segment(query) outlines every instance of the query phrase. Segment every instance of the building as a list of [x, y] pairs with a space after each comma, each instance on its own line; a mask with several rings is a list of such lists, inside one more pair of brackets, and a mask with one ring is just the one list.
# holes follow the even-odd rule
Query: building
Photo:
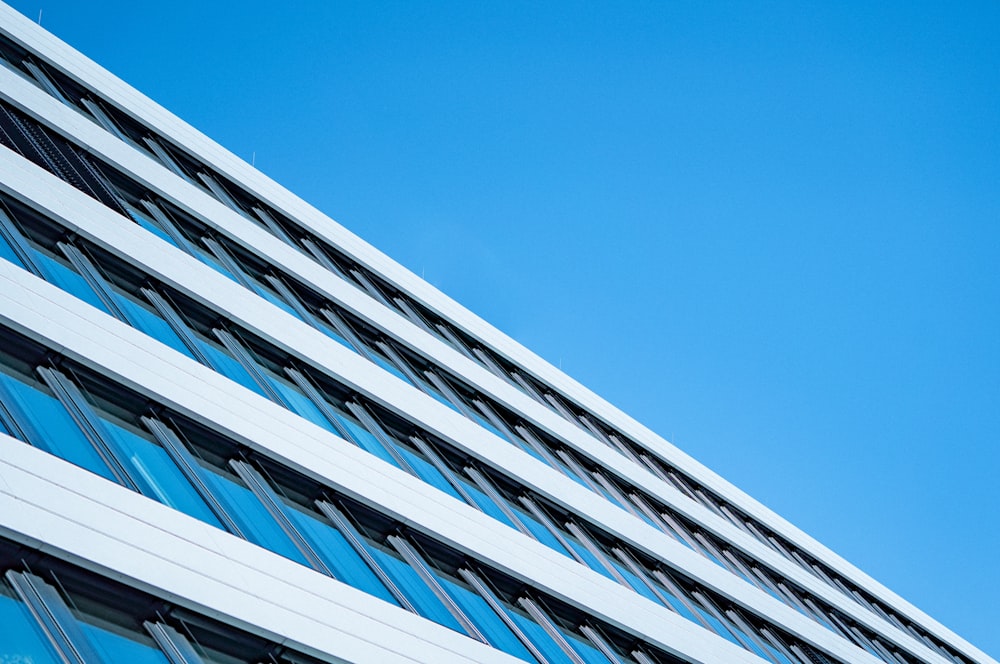
[[0, 662], [19, 662], [219, 662], [611, 662], [984, 664], [993, 660], [750, 498], [5, 5], [0, 15], [0, 325]]

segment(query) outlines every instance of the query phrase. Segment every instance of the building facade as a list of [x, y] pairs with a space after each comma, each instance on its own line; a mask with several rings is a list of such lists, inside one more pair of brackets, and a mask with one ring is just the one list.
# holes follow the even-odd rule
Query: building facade
[[9, 7], [0, 8], [0, 377], [0, 662], [282, 663], [343, 662], [796, 663], [987, 664], [995, 661], [650, 431], [534, 355]]

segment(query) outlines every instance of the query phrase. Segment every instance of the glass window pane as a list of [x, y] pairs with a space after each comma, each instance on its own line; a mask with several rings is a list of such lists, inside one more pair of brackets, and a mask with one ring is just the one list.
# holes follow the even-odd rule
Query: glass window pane
[[102, 311], [109, 313], [97, 295], [80, 275], [59, 261], [40, 251], [34, 251], [34, 257], [51, 283]]
[[47, 387], [33, 381], [28, 385], [26, 376], [15, 376], [0, 370], [0, 397], [16, 419], [33, 432], [28, 434], [35, 437], [30, 442], [51, 453], [115, 482], [113, 475], [90, 443], [57, 399], [50, 395]]
[[318, 406], [290, 382], [265, 371], [264, 374], [272, 386], [290, 407], [292, 411], [310, 421], [334, 433], [338, 433], [320, 410]]
[[450, 495], [463, 502], [465, 502], [461, 496], [441, 473], [436, 467], [422, 457], [400, 446], [399, 451], [421, 479], [442, 491]]
[[250, 490], [210, 469], [203, 469], [203, 475], [219, 499], [225, 506], [226, 510], [249, 540], [280, 555], [307, 566], [306, 560], [280, 527]]
[[0, 583], [0, 662], [15, 664], [58, 664], [59, 660], [24, 604], [14, 597], [5, 584]]
[[628, 581], [629, 585], [638, 593], [658, 604], [663, 604], [656, 596], [646, 583], [634, 574], [627, 568], [609, 556], [610, 561], [624, 578]]
[[588, 643], [581, 640], [574, 635], [570, 635], [563, 631], [563, 633], [573, 650], [588, 664], [610, 664], [610, 661], [596, 648]]
[[461, 633], [465, 633], [454, 617], [413, 569], [405, 562], [391, 553], [375, 546], [368, 547], [377, 562], [411, 603], [417, 611], [421, 615]]
[[551, 532], [548, 528], [531, 516], [521, 510], [517, 510], [518, 516], [536, 539], [550, 548], [568, 557], [573, 557]]
[[18, 259], [17, 255], [3, 237], [4, 236], [0, 235], [0, 257], [24, 269], [25, 267], [22, 262]]
[[398, 463], [393, 458], [378, 439], [352, 419], [343, 415], [338, 415], [338, 419], [348, 430], [356, 442], [364, 449], [370, 453], [398, 467]]
[[260, 387], [239, 362], [217, 345], [200, 337], [196, 337], [198, 343], [201, 350], [218, 372], [262, 396], [266, 396]]
[[343, 535], [335, 528], [319, 518], [297, 509], [286, 507], [286, 512], [336, 577], [350, 585], [398, 606], [391, 594], [365, 562], [354, 550]]
[[254, 286], [254, 290], [261, 296], [273, 304], [277, 306], [293, 316], [301, 320], [301, 318], [295, 310], [286, 302], [276, 294], [254, 280], [250, 280]]
[[150, 309], [123, 293], [113, 289], [114, 296], [117, 304], [135, 328], [193, 359], [194, 358], [190, 351], [172, 329], [169, 324]]
[[80, 620], [81, 628], [91, 643], [106, 662], [126, 662], [138, 664], [169, 664], [169, 660], [155, 645], [151, 638], [145, 635], [132, 632], [124, 634], [117, 630], [111, 631]]
[[518, 529], [497, 505], [493, 500], [475, 486], [470, 483], [463, 481], [464, 487], [474, 500], [476, 504], [483, 512], [511, 528]]
[[566, 534], [565, 536], [568, 542], [586, 563], [588, 567], [614, 581], [617, 581], [597, 558], [585, 547], [570, 535]]
[[129, 469], [131, 475], [144, 483], [144, 487], [151, 497], [171, 507], [221, 529], [223, 526], [177, 467], [164, 449], [150, 440], [106, 418], [102, 417], [106, 429], [116, 442], [121, 453], [122, 461]]
[[336, 341], [350, 350], [357, 352], [354, 346], [332, 328], [324, 323], [319, 318], [313, 317], [317, 328], [327, 336]]
[[528, 662], [533, 662], [537, 661], [501, 619], [496, 614], [487, 602], [481, 597], [464, 586], [457, 583], [448, 578], [439, 575], [439, 580], [464, 613], [470, 619], [493, 646]]
[[127, 210], [134, 221], [143, 228], [176, 247], [177, 245], [171, 237], [154, 221], [148, 216], [130, 205], [126, 205]]
[[543, 628], [532, 620], [526, 615], [516, 610], [508, 610], [508, 614], [527, 637], [543, 655], [547, 662], [554, 664], [563, 662], [571, 664], [571, 661], [558, 644], [550, 638]]
[[372, 360], [378, 365], [387, 371], [393, 374], [408, 383], [412, 384], [412, 382], [396, 367], [390, 362], [376, 353], [374, 351], [371, 355]]

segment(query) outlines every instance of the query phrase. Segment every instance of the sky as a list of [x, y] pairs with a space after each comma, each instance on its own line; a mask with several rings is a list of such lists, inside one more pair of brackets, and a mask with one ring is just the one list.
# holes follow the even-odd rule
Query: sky
[[994, 2], [501, 2], [173, 2], [17, 0], [14, 6], [73, 45], [603, 397], [627, 412], [994, 657], [1000, 656], [1000, 189], [1000, 6]]

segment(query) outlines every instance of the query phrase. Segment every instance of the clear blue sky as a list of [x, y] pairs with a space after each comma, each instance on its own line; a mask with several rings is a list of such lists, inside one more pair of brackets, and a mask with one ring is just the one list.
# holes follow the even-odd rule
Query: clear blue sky
[[165, 3], [18, 0], [15, 6], [72, 44], [211, 136], [293, 190], [506, 332], [630, 413], [995, 657], [1000, 656], [1000, 275], [1000, 5], [994, 2], [524, 3], [301, 2]]

